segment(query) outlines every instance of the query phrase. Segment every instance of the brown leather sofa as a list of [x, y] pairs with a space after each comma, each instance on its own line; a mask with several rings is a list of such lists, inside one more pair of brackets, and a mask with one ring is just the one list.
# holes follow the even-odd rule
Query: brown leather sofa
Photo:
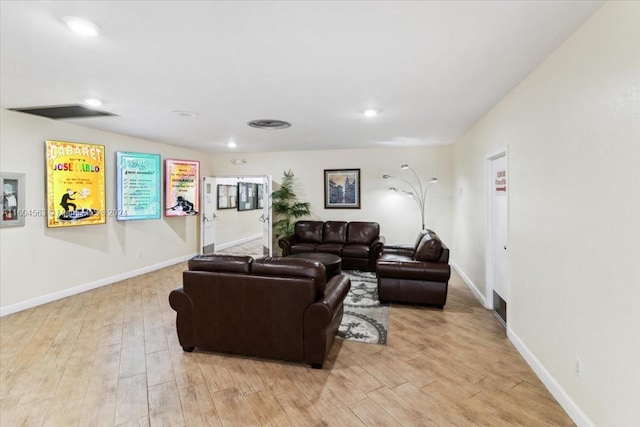
[[449, 263], [449, 250], [441, 241], [435, 232], [428, 230], [421, 230], [414, 245], [395, 245], [385, 246], [381, 255], [377, 262], [378, 292], [380, 301], [388, 301], [431, 305], [443, 308], [446, 302], [448, 287], [448, 282], [451, 273]]
[[382, 250], [383, 242], [379, 237], [380, 228], [378, 223], [374, 222], [312, 221], [297, 221], [294, 227], [294, 235], [278, 239], [278, 244], [282, 251], [282, 255], [286, 257], [291, 254], [307, 252], [321, 252], [334, 254], [341, 257], [343, 269], [352, 270], [375, 271], [376, 267], [376, 262]]
[[220, 255], [208, 255], [193, 257], [188, 263], [188, 270], [183, 272], [183, 287], [173, 290], [169, 296], [169, 304], [177, 312], [176, 327], [180, 344], [187, 353], [197, 347], [204, 350], [308, 363], [315, 368], [321, 368], [328, 352], [333, 343], [343, 316], [343, 301], [350, 287], [348, 276], [338, 275], [327, 281], [324, 266], [316, 261], [300, 259], [270, 258], [254, 259], [248, 256]]

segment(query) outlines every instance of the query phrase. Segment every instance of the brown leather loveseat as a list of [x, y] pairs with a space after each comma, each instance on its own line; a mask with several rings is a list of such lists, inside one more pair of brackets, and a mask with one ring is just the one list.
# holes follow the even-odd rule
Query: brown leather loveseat
[[248, 256], [220, 255], [207, 255], [193, 257], [188, 264], [188, 270], [183, 272], [183, 287], [173, 290], [169, 297], [170, 306], [177, 312], [176, 326], [180, 345], [188, 352], [197, 347], [203, 350], [285, 360], [310, 364], [315, 368], [321, 368], [336, 335], [343, 316], [343, 301], [350, 287], [348, 276], [338, 275], [327, 281], [324, 265], [314, 261], [301, 259], [269, 258], [254, 259]]
[[421, 230], [414, 245], [405, 245], [385, 246], [382, 255], [377, 261], [378, 293], [380, 301], [387, 301], [433, 305], [443, 309], [446, 302], [448, 287], [448, 282], [451, 273], [449, 263], [449, 250], [441, 241], [435, 232], [428, 230]]
[[285, 257], [292, 254], [307, 252], [321, 252], [334, 254], [341, 257], [343, 269], [352, 270], [375, 271], [376, 267], [376, 262], [382, 250], [383, 242], [379, 237], [380, 228], [379, 224], [375, 222], [313, 221], [297, 221], [294, 227], [294, 235], [278, 239], [278, 243]]

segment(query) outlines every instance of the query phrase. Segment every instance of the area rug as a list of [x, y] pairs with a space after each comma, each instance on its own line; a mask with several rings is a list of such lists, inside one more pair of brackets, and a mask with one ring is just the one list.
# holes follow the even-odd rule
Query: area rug
[[356, 271], [343, 271], [351, 280], [351, 288], [344, 302], [344, 312], [343, 319], [338, 332], [338, 336], [344, 339], [361, 342], [386, 345], [390, 312], [390, 305], [379, 303], [377, 289], [377, 281], [375, 273]]

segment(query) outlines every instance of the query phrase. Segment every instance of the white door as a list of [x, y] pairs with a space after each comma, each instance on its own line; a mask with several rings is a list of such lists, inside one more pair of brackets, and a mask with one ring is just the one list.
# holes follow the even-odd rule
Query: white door
[[263, 177], [263, 189], [262, 206], [263, 210], [260, 219], [263, 223], [263, 255], [268, 256], [272, 256], [272, 229], [271, 206], [271, 175]]
[[217, 217], [216, 213], [217, 207], [216, 177], [204, 177], [202, 186], [203, 192], [201, 200], [202, 200], [202, 219], [201, 254], [212, 254], [215, 250], [215, 229]]
[[490, 221], [490, 274], [491, 284], [494, 292], [493, 299], [493, 307], [501, 318], [506, 322], [506, 307], [509, 300], [508, 269], [508, 187], [507, 160], [506, 153], [502, 154], [491, 159], [491, 185], [490, 190], [491, 194]]

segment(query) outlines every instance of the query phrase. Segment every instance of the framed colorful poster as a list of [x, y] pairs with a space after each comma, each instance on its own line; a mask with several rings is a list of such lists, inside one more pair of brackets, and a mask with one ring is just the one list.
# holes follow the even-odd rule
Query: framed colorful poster
[[59, 227], [83, 225], [105, 224], [107, 215], [105, 203], [105, 147], [102, 145], [46, 140], [47, 197], [47, 209], [48, 227]]
[[19, 173], [8, 173], [0, 172], [0, 185], [2, 186], [3, 204], [2, 218], [0, 220], [0, 227], [22, 226], [25, 225], [25, 174]]
[[199, 211], [199, 162], [197, 161], [166, 159], [165, 164], [166, 185], [165, 202], [165, 216], [180, 216], [197, 215]]
[[117, 203], [116, 217], [118, 220], [158, 219], [161, 217], [161, 160], [160, 155], [128, 152], [116, 152], [117, 193], [116, 195]]
[[324, 170], [324, 185], [325, 209], [334, 208], [351, 208], [360, 209], [360, 169], [333, 169], [329, 170]]

